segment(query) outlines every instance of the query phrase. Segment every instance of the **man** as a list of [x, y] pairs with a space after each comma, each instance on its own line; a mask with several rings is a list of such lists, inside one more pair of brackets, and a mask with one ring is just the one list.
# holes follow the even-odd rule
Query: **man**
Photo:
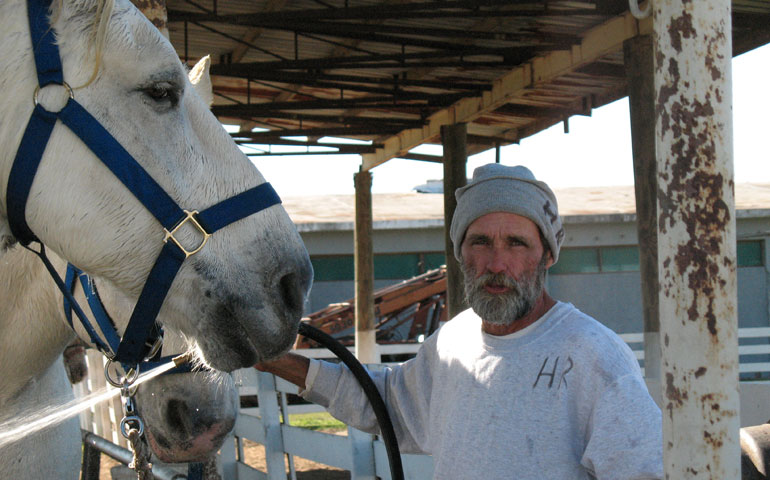
[[[553, 300], [544, 289], [545, 271], [557, 261], [564, 234], [555, 196], [546, 184], [537, 180], [527, 168], [492, 164], [477, 168], [470, 183], [456, 192], [458, 204], [449, 230], [456, 256], [464, 268], [466, 297], [472, 308], [461, 313], [426, 340], [415, 358], [401, 365], [373, 375], [389, 409], [402, 452], [428, 452], [434, 456], [435, 479], [641, 479], [662, 478], [662, 446], [661, 413], [649, 395], [636, 360], [627, 345], [611, 331], [571, 305]], [[261, 370], [272, 371], [299, 385], [305, 398], [327, 407], [332, 415], [356, 427], [371, 432], [377, 431], [376, 421], [360, 388], [345, 367], [289, 355], [275, 362], [258, 366]]]

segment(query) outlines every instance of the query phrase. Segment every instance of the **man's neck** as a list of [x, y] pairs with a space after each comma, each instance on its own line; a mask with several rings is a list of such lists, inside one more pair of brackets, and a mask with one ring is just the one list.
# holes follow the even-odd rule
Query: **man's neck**
[[523, 329], [534, 323], [553, 307], [557, 302], [546, 293], [545, 289], [542, 294], [535, 303], [534, 307], [525, 315], [508, 324], [504, 325], [489, 323], [482, 320], [482, 330], [489, 335], [502, 336], [510, 334]]

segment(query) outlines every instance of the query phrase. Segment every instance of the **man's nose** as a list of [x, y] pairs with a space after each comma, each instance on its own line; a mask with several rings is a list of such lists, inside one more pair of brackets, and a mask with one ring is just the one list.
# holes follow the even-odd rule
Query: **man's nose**
[[489, 256], [486, 267], [487, 271], [494, 274], [503, 273], [507, 270], [507, 264], [504, 253], [498, 249], [492, 249]]

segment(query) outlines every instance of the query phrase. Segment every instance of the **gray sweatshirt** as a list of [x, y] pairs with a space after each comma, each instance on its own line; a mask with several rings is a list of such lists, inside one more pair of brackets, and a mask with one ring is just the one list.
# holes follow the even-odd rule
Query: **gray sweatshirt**
[[[628, 346], [614, 333], [570, 304], [558, 303], [534, 324], [509, 336], [491, 336], [481, 331], [481, 319], [471, 310], [466, 310], [427, 339], [414, 359], [372, 375], [389, 409], [402, 452], [422, 452], [434, 455], [434, 479], [459, 479], [654, 479], [663, 478], [661, 414], [647, 390], [637, 362]], [[313, 360], [307, 379], [307, 387], [302, 396], [329, 409], [332, 415], [362, 431], [377, 432], [376, 419], [361, 388], [346, 367]]]

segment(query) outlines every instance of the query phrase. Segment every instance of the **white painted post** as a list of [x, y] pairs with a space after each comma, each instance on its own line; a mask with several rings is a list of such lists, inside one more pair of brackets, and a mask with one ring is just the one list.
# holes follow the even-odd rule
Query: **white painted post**
[[663, 405], [664, 465], [666, 478], [677, 479], [740, 479], [737, 292], [735, 212], [732, 155], [731, 0], [658, 0], [653, 3], [655, 43], [656, 134], [658, 197], [660, 312], [662, 352], [661, 366]]
[[373, 443], [375, 436], [348, 426], [348, 436], [351, 446], [352, 461], [351, 480], [376, 480], [375, 455], [374, 457]]
[[219, 462], [222, 472], [223, 478], [232, 479], [237, 479], [237, 465], [236, 465], [238, 457], [236, 453], [235, 444], [236, 441], [234, 433], [231, 432], [226, 438], [219, 452]]
[[265, 437], [265, 451], [268, 480], [286, 480], [286, 475], [284, 459], [284, 449], [279, 412], [275, 380], [274, 375], [263, 372], [258, 372], [258, 386], [259, 410]]
[[[283, 423], [286, 425], [290, 425], [289, 408], [286, 394], [283, 390], [279, 392], [280, 400], [280, 406], [283, 419]], [[294, 456], [287, 452], [286, 457], [289, 469], [289, 474], [290, 480], [297, 480], [296, 470], [294, 462]]]

